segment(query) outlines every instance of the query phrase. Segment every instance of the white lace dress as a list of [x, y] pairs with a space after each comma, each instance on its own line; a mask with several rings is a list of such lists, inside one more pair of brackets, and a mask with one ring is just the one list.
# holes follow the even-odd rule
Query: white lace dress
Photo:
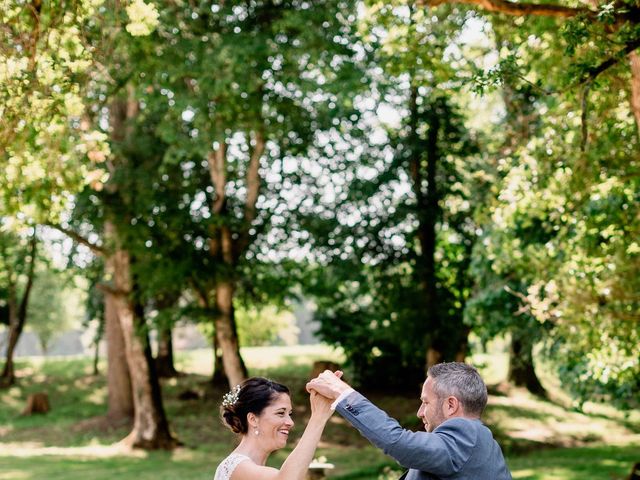
[[214, 480], [230, 480], [231, 476], [238, 465], [242, 462], [251, 459], [247, 456], [242, 454], [236, 453], [232, 453], [221, 462], [217, 468], [215, 473]]

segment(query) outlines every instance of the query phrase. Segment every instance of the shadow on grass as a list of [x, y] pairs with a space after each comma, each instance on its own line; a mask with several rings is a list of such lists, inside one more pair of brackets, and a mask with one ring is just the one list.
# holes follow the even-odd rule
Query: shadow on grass
[[[611, 421], [612, 418], [602, 413], [588, 412], [576, 407], [570, 408], [563, 402], [555, 398], [549, 398], [545, 401], [561, 409], [572, 411], [593, 419]], [[631, 432], [635, 434], [640, 434], [640, 423], [624, 418], [615, 418], [615, 422]], [[627, 413], [631, 414], [633, 410], [627, 410]]]
[[547, 418], [553, 418], [557, 420], [561, 420], [563, 419], [547, 412], [537, 411], [531, 408], [527, 408], [510, 405], [492, 405], [487, 409], [493, 412], [510, 417], [515, 417], [543, 422]]

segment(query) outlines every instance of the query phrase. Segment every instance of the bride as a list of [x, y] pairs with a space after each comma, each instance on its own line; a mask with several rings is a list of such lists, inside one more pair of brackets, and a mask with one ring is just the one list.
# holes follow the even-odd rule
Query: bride
[[288, 387], [261, 377], [254, 377], [246, 380], [224, 396], [221, 408], [223, 423], [235, 433], [240, 435], [241, 441], [235, 450], [221, 462], [216, 470], [214, 480], [303, 480], [305, 476], [326, 423], [332, 414], [331, 401], [315, 392], [310, 394], [311, 416], [304, 432], [297, 445], [284, 462], [280, 470], [265, 465], [268, 457], [273, 451], [283, 448], [287, 442], [290, 431], [293, 427], [291, 398]]

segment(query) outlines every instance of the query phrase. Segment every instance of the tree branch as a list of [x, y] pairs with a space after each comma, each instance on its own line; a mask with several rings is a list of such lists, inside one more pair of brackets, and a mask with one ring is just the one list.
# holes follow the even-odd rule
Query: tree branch
[[105, 248], [90, 241], [78, 233], [74, 231], [61, 226], [61, 225], [50, 223], [45, 223], [45, 225], [55, 229], [63, 233], [76, 242], [83, 245], [87, 247], [95, 254], [99, 256], [105, 256], [106, 252]]
[[580, 14], [586, 14], [590, 16], [597, 16], [597, 12], [585, 7], [569, 7], [558, 5], [528, 3], [526, 2], [518, 3], [506, 0], [418, 0], [418, 5], [433, 6], [437, 6], [448, 3], [455, 3], [479, 6], [488, 11], [502, 13], [509, 15], [518, 16], [532, 15], [537, 16], [546, 16], [562, 18], [569, 18], [574, 17]]
[[255, 134], [255, 145], [252, 150], [246, 176], [246, 180], [247, 196], [245, 206], [245, 223], [249, 224], [255, 219], [256, 213], [256, 204], [259, 192], [260, 182], [259, 169], [260, 165], [260, 161], [265, 149], [265, 140], [262, 132], [258, 131]]
[[217, 215], [222, 212], [225, 201], [226, 173], [226, 144], [224, 140], [221, 140], [218, 148], [208, 154], [207, 158], [209, 166], [209, 171], [212, 183], [215, 189], [216, 196], [212, 208], [212, 213]]
[[588, 139], [588, 97], [591, 84], [590, 82], [585, 85], [582, 96], [581, 130], [582, 137], [581, 142], [581, 152], [585, 153]]
[[260, 175], [259, 173], [260, 161], [265, 149], [266, 143], [262, 131], [256, 131], [254, 139], [256, 144], [251, 148], [250, 159], [246, 174], [246, 185], [247, 193], [244, 210], [243, 227], [234, 252], [234, 259], [237, 259], [244, 251], [248, 245], [250, 240], [250, 232], [251, 225], [256, 216], [256, 205], [260, 187]]
[[[215, 198], [212, 204], [212, 215], [219, 217], [224, 211], [226, 199], [225, 194], [225, 190], [227, 181], [226, 174], [226, 143], [223, 137], [219, 142], [218, 148], [208, 153], [207, 158], [211, 182], [215, 190]], [[210, 227], [210, 235], [209, 242], [211, 255], [215, 257], [219, 252], [221, 244], [220, 234], [218, 225], [212, 224]]]
[[199, 307], [205, 309], [209, 309], [209, 301], [207, 293], [205, 288], [201, 285], [196, 280], [192, 278], [189, 282], [193, 290], [196, 294], [197, 300]]
[[614, 55], [597, 66], [587, 70], [578, 84], [579, 86], [590, 82], [603, 72], [615, 65], [632, 52], [640, 47], [640, 37], [627, 43], [624, 48]]
[[118, 297], [126, 297], [130, 294], [126, 291], [121, 289], [117, 289], [112, 287], [111, 286], [104, 283], [98, 283], [94, 286], [99, 290], [106, 294]]
[[419, 5], [435, 7], [444, 4], [463, 4], [477, 6], [490, 12], [495, 12], [515, 16], [542, 16], [560, 18], [572, 18], [580, 15], [584, 15], [593, 21], [605, 24], [606, 28], [611, 29], [620, 28], [626, 21], [632, 25], [638, 25], [640, 22], [640, 8], [631, 6], [627, 6], [614, 12], [611, 24], [605, 19], [600, 17], [600, 12], [591, 8], [585, 7], [570, 7], [559, 5], [531, 3], [527, 2], [515, 2], [508, 0], [417, 0]]

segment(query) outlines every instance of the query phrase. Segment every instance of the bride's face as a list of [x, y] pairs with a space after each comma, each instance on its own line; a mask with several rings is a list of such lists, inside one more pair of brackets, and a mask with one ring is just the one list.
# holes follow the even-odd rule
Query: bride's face
[[292, 413], [292, 406], [290, 397], [285, 393], [279, 393], [257, 418], [257, 427], [258, 433], [257, 438], [262, 442], [266, 443], [270, 450], [276, 450], [286, 446], [290, 430], [294, 427], [294, 423], [291, 417]]

